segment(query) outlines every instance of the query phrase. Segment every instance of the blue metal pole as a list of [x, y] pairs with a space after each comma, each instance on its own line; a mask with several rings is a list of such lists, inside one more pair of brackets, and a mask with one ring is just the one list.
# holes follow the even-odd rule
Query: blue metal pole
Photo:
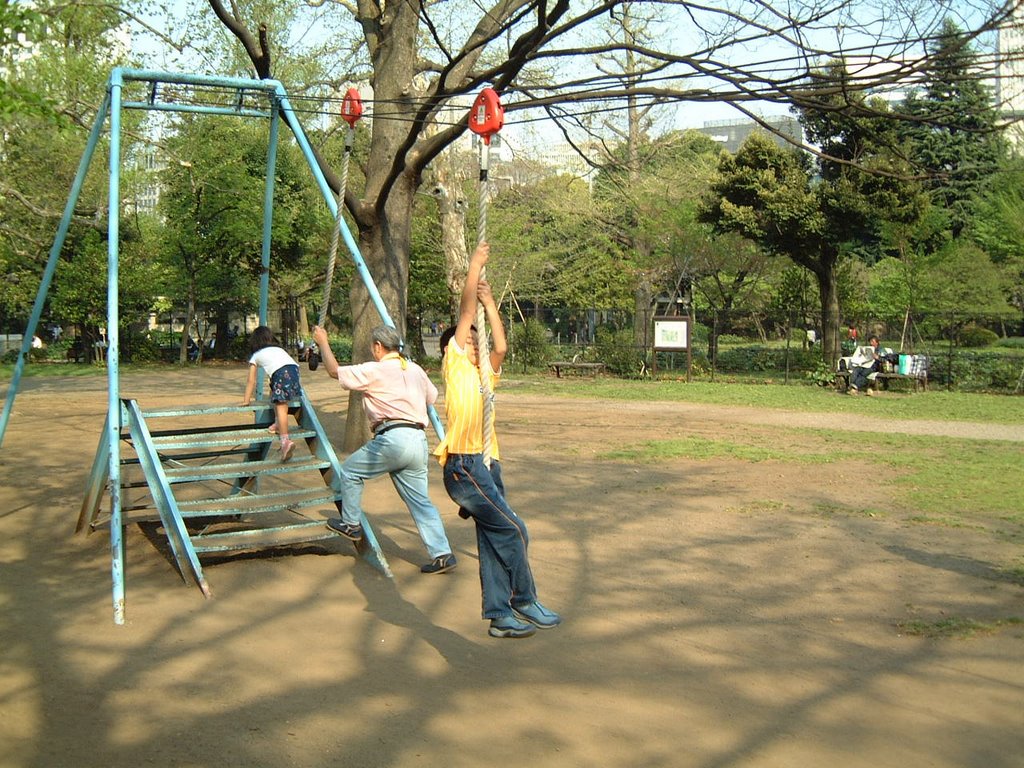
[[0, 446], [1, 446], [32, 340], [44, 307], [46, 298], [72, 218], [73, 211], [78, 199], [95, 149], [98, 143], [109, 105], [109, 94], [106, 94], [94, 122], [85, 150], [72, 185], [71, 192], [56, 234], [55, 240], [52, 246], [23, 339], [21, 351], [17, 360], [0, 421]]
[[278, 92], [283, 88], [279, 81], [270, 79], [265, 80], [186, 73], [179, 73], [153, 70], [126, 68], [120, 68], [122, 81], [156, 81], [164, 83], [218, 86], [270, 94]]
[[[264, 209], [262, 239], [259, 316], [260, 324], [266, 325], [268, 321], [270, 269], [272, 234], [272, 219], [276, 169], [276, 162], [279, 139], [280, 114], [275, 97], [271, 94], [271, 116], [266, 177], [264, 195]], [[263, 391], [264, 371], [258, 365], [257, 374], [256, 394], [258, 398]]]
[[[303, 130], [288, 101], [283, 88], [278, 91], [283, 115], [290, 127], [304, 155], [332, 215], [336, 218], [338, 214], [338, 203], [318, 164]], [[390, 327], [396, 327], [391, 318], [348, 227], [343, 227], [341, 233], [360, 277], [367, 288], [371, 299], [383, 322]]]
[[123, 82], [120, 68], [112, 70], [110, 82], [111, 123], [109, 156], [108, 235], [107, 344], [108, 386], [108, 414], [109, 478], [111, 497], [111, 544], [114, 620], [118, 625], [125, 622], [123, 530], [120, 477], [120, 437], [122, 418], [119, 394], [119, 341], [118, 270], [120, 199], [119, 194], [121, 127], [121, 94]]

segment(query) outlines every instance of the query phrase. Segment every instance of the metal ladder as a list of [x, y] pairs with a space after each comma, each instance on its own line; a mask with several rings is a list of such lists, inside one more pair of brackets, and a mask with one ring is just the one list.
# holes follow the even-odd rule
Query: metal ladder
[[[267, 430], [275, 419], [271, 403], [263, 401], [246, 406], [219, 406], [142, 409], [134, 399], [121, 399], [121, 483], [109, 492], [120, 494], [121, 525], [159, 521], [184, 581], [190, 575], [206, 597], [211, 595], [199, 558], [200, 554], [262, 549], [336, 538], [321, 516], [307, 516], [311, 509], [333, 504], [340, 514], [340, 462], [306, 394], [288, 406], [295, 423], [289, 432], [298, 447], [290, 461], [282, 463], [274, 446], [277, 437]], [[110, 479], [107, 424], [101, 435], [75, 532], [92, 531], [111, 524], [111, 516], [100, 509]], [[390, 577], [391, 571], [372, 530], [364, 516], [364, 538], [356, 547], [362, 557]], [[114, 560], [115, 583], [120, 565]]]

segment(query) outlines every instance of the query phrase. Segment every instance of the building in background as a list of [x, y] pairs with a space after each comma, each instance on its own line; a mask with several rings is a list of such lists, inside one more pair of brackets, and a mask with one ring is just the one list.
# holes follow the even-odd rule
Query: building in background
[[790, 116], [772, 116], [763, 118], [761, 123], [748, 118], [705, 122], [703, 127], [694, 129], [713, 139], [729, 152], [735, 154], [746, 139], [754, 133], [760, 133], [771, 137], [776, 143], [785, 148], [795, 148], [803, 146], [803, 129], [797, 118]]
[[998, 53], [998, 76], [996, 82], [996, 100], [1002, 114], [1009, 124], [1007, 135], [1014, 147], [1019, 151], [1024, 145], [1024, 126], [1021, 121], [1024, 120], [1024, 6], [1018, 3], [1009, 22], [999, 28], [997, 43]]

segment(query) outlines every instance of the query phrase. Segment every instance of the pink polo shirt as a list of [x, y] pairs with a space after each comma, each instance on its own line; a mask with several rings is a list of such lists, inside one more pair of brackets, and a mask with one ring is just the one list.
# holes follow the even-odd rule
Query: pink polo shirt
[[438, 390], [421, 367], [414, 362], [406, 360], [396, 353], [390, 353], [380, 360], [353, 365], [339, 367], [337, 378], [344, 389], [363, 392], [363, 406], [371, 426], [382, 420], [403, 420], [425, 425], [429, 424], [426, 407], [436, 402]]

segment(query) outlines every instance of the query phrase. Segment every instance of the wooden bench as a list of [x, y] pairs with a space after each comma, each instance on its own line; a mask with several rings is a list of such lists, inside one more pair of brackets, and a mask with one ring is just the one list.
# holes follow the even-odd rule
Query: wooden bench
[[[869, 375], [869, 382], [874, 382], [878, 388], [887, 389], [892, 381], [907, 381], [912, 383], [915, 392], [922, 391], [927, 391], [927, 375], [922, 377], [890, 372], [876, 372]], [[835, 375], [835, 385], [840, 392], [848, 391], [851, 372], [847, 371], [837, 371]]]
[[595, 376], [599, 373], [603, 372], [606, 367], [604, 363], [592, 362], [556, 361], [548, 364], [551, 369], [555, 372], [557, 378], [562, 378], [562, 370], [574, 370], [583, 373], [589, 373]]

